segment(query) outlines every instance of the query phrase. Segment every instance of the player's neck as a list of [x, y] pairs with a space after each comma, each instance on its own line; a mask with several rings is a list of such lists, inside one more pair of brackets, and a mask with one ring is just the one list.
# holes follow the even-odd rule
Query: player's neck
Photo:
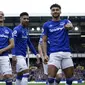
[[56, 18], [54, 18], [53, 16], [52, 21], [59, 21], [60, 19], [60, 17]]
[[3, 21], [1, 24], [0, 22], [0, 26], [4, 26], [4, 25]]
[[19, 24], [23, 26], [21, 27], [27, 28], [27, 26], [26, 26], [21, 23]]

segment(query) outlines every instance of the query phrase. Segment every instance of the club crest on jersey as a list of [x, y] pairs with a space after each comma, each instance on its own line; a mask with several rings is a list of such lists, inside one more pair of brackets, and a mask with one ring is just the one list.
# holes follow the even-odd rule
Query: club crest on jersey
[[4, 33], [9, 34], [9, 31], [7, 30], [4, 31], [6, 32]]
[[50, 27], [54, 26], [50, 24], [49, 27]]

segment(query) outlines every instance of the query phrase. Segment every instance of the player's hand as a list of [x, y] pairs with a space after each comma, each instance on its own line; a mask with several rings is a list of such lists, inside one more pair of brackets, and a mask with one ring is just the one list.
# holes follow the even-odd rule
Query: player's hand
[[39, 54], [36, 55], [37, 59], [37, 64], [40, 64], [40, 58]]
[[73, 27], [72, 23], [67, 23], [65, 26], [66, 29], [71, 30]]
[[47, 64], [48, 62], [48, 56], [46, 56], [48, 55], [44, 56], [44, 64]]

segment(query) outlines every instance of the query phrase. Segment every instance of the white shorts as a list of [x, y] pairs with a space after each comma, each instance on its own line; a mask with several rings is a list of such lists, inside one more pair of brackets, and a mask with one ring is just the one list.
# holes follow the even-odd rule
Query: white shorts
[[71, 56], [72, 58], [72, 54], [69, 52], [54, 52], [56, 53], [51, 53], [49, 58], [48, 65], [53, 65], [57, 67], [59, 70], [59, 68], [63, 69], [73, 66], [73, 62]]
[[26, 58], [24, 56], [20, 55], [21, 56], [16, 56], [17, 58], [16, 71], [16, 72], [20, 72], [24, 70], [28, 69], [26, 62]]
[[48, 64], [45, 64], [43, 63], [44, 74], [48, 75]]
[[[48, 75], [48, 64], [44, 64], [43, 62], [44, 74]], [[62, 69], [59, 69], [57, 73], [58, 74], [62, 74], [62, 72], [63, 74]]]
[[0, 56], [0, 73], [4, 75], [8, 74], [12, 74], [11, 64], [8, 56]]
[[48, 75], [48, 64], [44, 64], [44, 57], [42, 55], [41, 59], [42, 57], [43, 66], [44, 74]]
[[58, 74], [62, 74], [62, 69], [59, 69], [57, 73]]

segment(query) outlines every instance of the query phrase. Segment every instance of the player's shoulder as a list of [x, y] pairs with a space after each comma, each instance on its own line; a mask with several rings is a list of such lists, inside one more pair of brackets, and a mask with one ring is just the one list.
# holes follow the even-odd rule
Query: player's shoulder
[[44, 26], [48, 26], [52, 21], [53, 20], [49, 20], [42, 25]]
[[13, 31], [14, 30], [20, 31], [22, 27], [21, 25], [16, 25], [18, 26], [14, 27]]
[[12, 31], [12, 29], [8, 27], [4, 26], [5, 30]]
[[70, 22], [68, 23], [72, 22], [68, 19], [64, 19], [61, 21], [66, 22]]
[[60, 25], [64, 25], [68, 23], [70, 23], [72, 22], [68, 19], [64, 19], [60, 20]]
[[52, 23], [52, 20], [48, 20], [48, 21], [43, 24], [48, 24]]

